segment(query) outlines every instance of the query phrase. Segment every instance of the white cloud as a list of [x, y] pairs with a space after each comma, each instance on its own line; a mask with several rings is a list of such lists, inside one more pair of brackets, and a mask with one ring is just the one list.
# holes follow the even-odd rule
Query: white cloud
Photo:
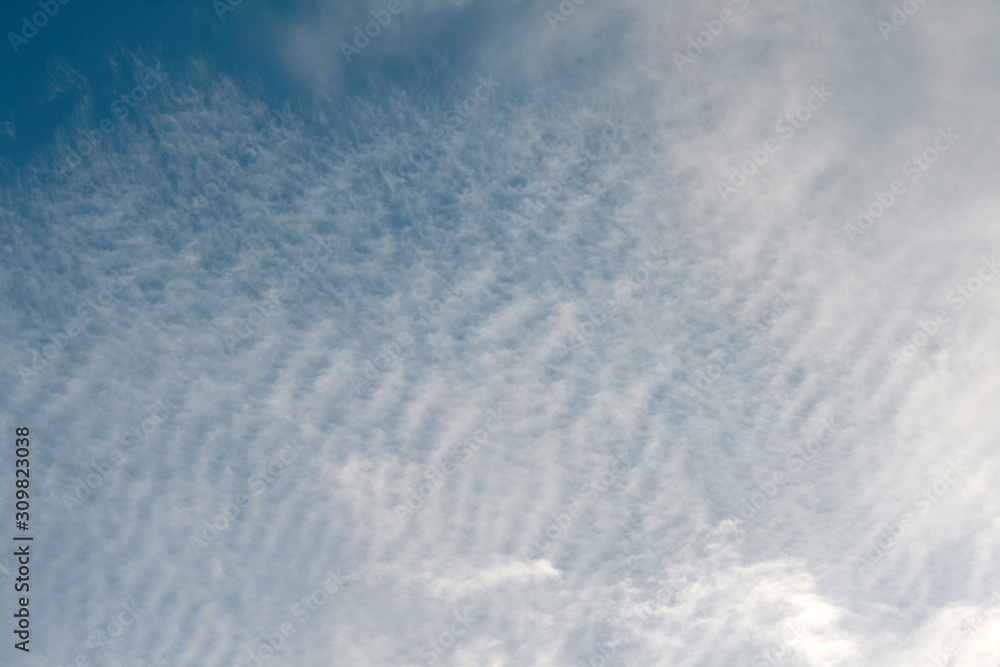
[[[787, 666], [919, 664], [998, 589], [995, 456], [999, 282], [988, 283], [959, 311], [946, 297], [999, 248], [995, 66], [987, 57], [1000, 15], [990, 3], [926, 7], [886, 43], [878, 32], [879, 5], [752, 4], [690, 67], [678, 73], [671, 54], [732, 2], [687, 6], [633, 0], [624, 4], [587, 2], [553, 32], [544, 16], [553, 3], [416, 3], [363, 55], [371, 62], [348, 72], [336, 45], [360, 14], [329, 2], [273, 29], [280, 59], [310, 101], [270, 107], [200, 65], [175, 71], [139, 123], [123, 124], [122, 143], [94, 154], [57, 188], [39, 170], [9, 189], [12, 246], [5, 247], [5, 425], [28, 423], [49, 453], [39, 462], [40, 532], [57, 545], [36, 613], [57, 639], [38, 651], [45, 664], [69, 664], [91, 631], [79, 618], [105, 619], [127, 594], [141, 600], [146, 611], [111, 650], [107, 664], [236, 664], [337, 566], [352, 578], [267, 664], [426, 665], [420, 650], [466, 610], [477, 620], [437, 664], [580, 665], [612, 644], [619, 664], [730, 665], [780, 646]], [[77, 303], [120, 269], [134, 270], [135, 282], [54, 361], [53, 372], [20, 384], [16, 369], [74, 316]], [[854, 246], [842, 227], [949, 123], [963, 136]], [[163, 398], [178, 407], [71, 518], [58, 498]], [[192, 520], [214, 516], [293, 438], [305, 455], [271, 480], [233, 526], [196, 558], [187, 546]], [[820, 84], [835, 92], [728, 201], [721, 201], [716, 185]], [[740, 519], [740, 502], [814, 436], [824, 418], [838, 425], [837, 435], [748, 523]], [[395, 56], [417, 68], [429, 40], [464, 20], [480, 39], [456, 45], [421, 86], [372, 74]], [[506, 421], [401, 523], [394, 511], [426, 472], [451, 459], [499, 405]], [[795, 296], [696, 400], [681, 391], [771, 305], [779, 289]], [[627, 448], [636, 461], [586, 504], [540, 558], [520, 556]], [[850, 564], [907, 510], [917, 521], [863, 577]], [[894, 369], [887, 355], [940, 308], [951, 317], [909, 363]], [[489, 74], [503, 84], [462, 123], [431, 140], [442, 119]], [[924, 513], [913, 502], [955, 457], [967, 462], [969, 474]], [[996, 648], [993, 617], [961, 643], [961, 661], [982, 665]], [[352, 383], [402, 331], [413, 337], [360, 396]], [[427, 164], [389, 188], [382, 173], [429, 139]], [[257, 311], [252, 334], [227, 347], [225, 335]], [[191, 204], [220, 173], [230, 174], [206, 207]], [[82, 76], [61, 65], [52, 86], [67, 86]], [[601, 143], [602, 126], [621, 115], [621, 133]], [[535, 218], [517, 217], [524, 202], [545, 202]], [[260, 140], [276, 112], [289, 119]], [[296, 287], [270, 298], [297, 271]], [[343, 91], [363, 78], [370, 91]], [[462, 294], [432, 306], [448, 288]]]

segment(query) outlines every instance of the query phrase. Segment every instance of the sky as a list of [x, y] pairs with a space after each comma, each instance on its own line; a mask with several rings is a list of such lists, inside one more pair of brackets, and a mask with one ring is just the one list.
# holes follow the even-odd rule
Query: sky
[[[1, 663], [31, 667], [320, 667], [807, 666], [992, 667], [1000, 664], [1000, 421], [1000, 188], [1000, 5], [986, 0], [802, 2], [630, 0], [146, 0], [10, 0], [0, 10], [0, 350], [0, 461], [6, 546], [0, 554]], [[18, 566], [13, 537], [30, 535], [30, 651], [15, 648]], [[15, 528], [16, 429], [30, 429], [30, 529]]]

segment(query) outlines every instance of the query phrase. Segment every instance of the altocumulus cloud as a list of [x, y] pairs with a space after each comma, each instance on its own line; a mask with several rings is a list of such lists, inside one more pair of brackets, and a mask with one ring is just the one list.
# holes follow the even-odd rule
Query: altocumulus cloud
[[[4, 434], [26, 423], [37, 443], [33, 531], [49, 551], [32, 602], [34, 664], [68, 664], [131, 595], [143, 610], [100, 657], [115, 665], [270, 665], [455, 665], [688, 664], [919, 665], [942, 653], [971, 665], [995, 660], [998, 617], [989, 591], [1000, 590], [995, 398], [1000, 387], [1000, 290], [984, 287], [958, 311], [947, 300], [1000, 245], [998, 65], [990, 58], [1000, 18], [996, 3], [924, 4], [887, 42], [877, 26], [891, 10], [865, 3], [720, 3], [710, 8], [677, 2], [580, 3], [551, 29], [552, 0], [407, 2], [347, 64], [339, 44], [389, 4], [327, 1], [277, 10], [266, 2], [229, 3], [224, 22], [207, 1], [194, 13], [212, 39], [268, 45], [250, 81], [197, 54], [164, 64], [167, 77], [105, 146], [56, 180], [60, 149], [104, 115], [94, 77], [61, 75], [58, 86], [78, 86], [80, 108], [35, 159], [8, 173], [3, 189]], [[842, 230], [949, 123], [963, 136], [852, 244]], [[715, 183], [766, 141], [819, 81], [836, 94], [724, 202]], [[961, 460], [968, 470], [862, 577], [852, 565], [938, 477], [948, 460]], [[66, 513], [60, 496], [110, 460], [160, 399], [170, 409], [83, 508]], [[829, 422], [837, 435], [747, 522], [739, 505]], [[554, 373], [550, 359], [617, 291], [624, 272], [642, 266], [645, 276]], [[906, 364], [886, 363], [900, 336], [945, 307], [951, 316]], [[666, 43], [681, 49], [725, 8], [733, 19], [681, 74]], [[113, 100], [159, 62], [139, 51], [113, 60], [121, 78], [100, 99]], [[118, 271], [132, 280], [71, 337], [67, 328]], [[488, 75], [503, 84], [459, 124], [444, 120]], [[292, 441], [298, 455], [251, 498], [248, 482]], [[16, 57], [29, 57], [85, 8], [72, 3]], [[732, 351], [696, 407], [685, 390], [722, 351]], [[430, 159], [388, 188], [384, 172], [423, 145]], [[457, 449], [502, 405], [485, 442], [457, 466]], [[17, 370], [62, 337], [48, 368], [22, 382]], [[397, 509], [428, 475], [434, 491], [400, 521]], [[619, 452], [629, 453], [603, 494], [585, 496]], [[190, 206], [233, 161], [241, 165], [204, 207]], [[188, 539], [219, 517], [220, 536], [194, 554]], [[291, 624], [304, 598], [316, 607], [306, 622]], [[750, 346], [744, 330], [772, 309]], [[583, 167], [580, 159], [603, 136], [602, 153]], [[337, 594], [312, 602], [335, 573]], [[530, 219], [522, 202], [545, 202]], [[287, 282], [310, 259], [308, 274]]]

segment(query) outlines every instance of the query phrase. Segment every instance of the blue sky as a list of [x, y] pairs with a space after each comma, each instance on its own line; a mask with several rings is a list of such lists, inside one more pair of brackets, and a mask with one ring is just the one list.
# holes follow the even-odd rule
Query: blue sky
[[[4, 438], [23, 425], [32, 430], [32, 652], [2, 646], [3, 664], [218, 667], [679, 665], [702, 666], [994, 665], [1000, 650], [1000, 537], [996, 403], [1000, 382], [1000, 237], [997, 4], [988, 2], [715, 3], [428, 0], [244, 2], [222, 12], [211, 2], [56, 2], [36, 33], [0, 45], [0, 228]], [[14, 558], [0, 556], [0, 609], [12, 627]], [[0, 9], [5, 36], [42, 9], [19, 0]], [[13, 447], [0, 450], [3, 470], [14, 471]]]

